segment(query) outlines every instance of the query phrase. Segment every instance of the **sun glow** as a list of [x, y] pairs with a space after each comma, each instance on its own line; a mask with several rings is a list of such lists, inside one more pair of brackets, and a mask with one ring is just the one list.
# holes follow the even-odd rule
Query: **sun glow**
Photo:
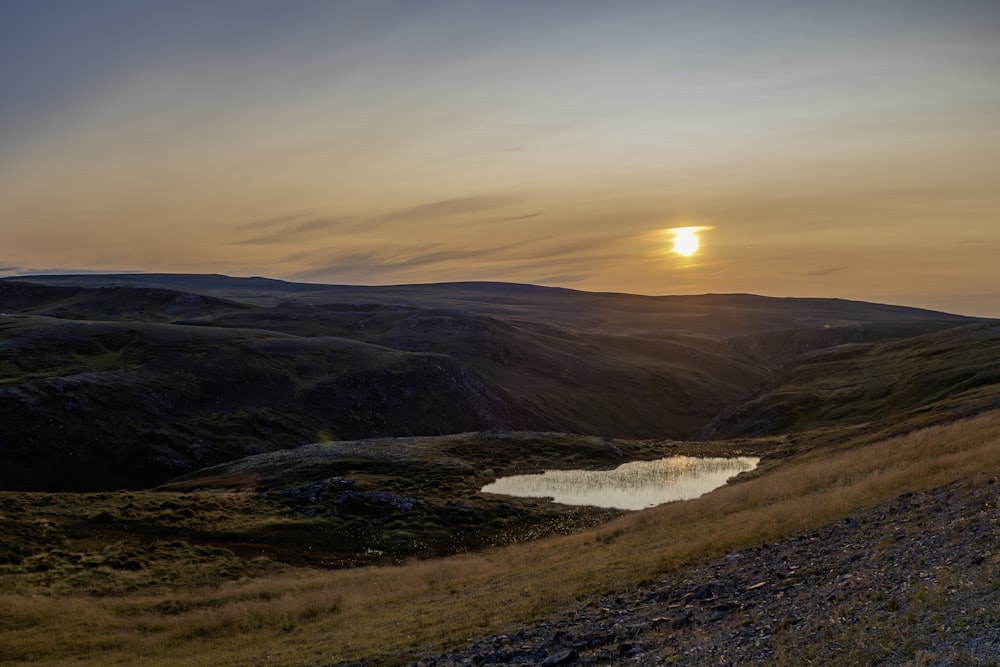
[[675, 234], [673, 242], [673, 252], [685, 256], [691, 256], [699, 249], [699, 240], [697, 234], [692, 231], [686, 230]]
[[675, 254], [685, 257], [690, 257], [697, 253], [700, 247], [699, 232], [711, 229], [711, 227], [699, 226], [691, 226], [687, 227], [678, 227], [665, 230], [673, 236], [673, 245], [671, 251]]

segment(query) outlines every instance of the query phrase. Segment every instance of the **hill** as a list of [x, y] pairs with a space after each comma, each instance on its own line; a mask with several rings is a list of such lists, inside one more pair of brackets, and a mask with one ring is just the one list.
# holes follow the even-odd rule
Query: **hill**
[[0, 488], [82, 490], [124, 487], [141, 488], [202, 467], [245, 456], [324, 440], [444, 434], [488, 429], [554, 431], [628, 438], [685, 438], [696, 434], [778, 432], [737, 426], [729, 417], [748, 401], [765, 402], [759, 387], [777, 387], [790, 379], [791, 360], [815, 350], [842, 350], [846, 343], [908, 340], [982, 321], [924, 310], [831, 299], [778, 299], [746, 295], [663, 297], [590, 293], [525, 285], [485, 283], [365, 287], [298, 284], [259, 278], [148, 274], [126, 275], [42, 276], [0, 281], [0, 452], [7, 464], [0, 476]]
[[698, 436], [709, 439], [784, 434], [837, 432], [838, 428], [884, 428], [885, 424], [900, 423], [912, 428], [1000, 408], [1000, 323], [994, 321], [969, 325], [886, 342], [853, 342], [801, 354], [790, 359], [773, 381], [758, 390], [751, 399], [726, 409], [700, 430]]
[[250, 454], [330, 439], [463, 431], [485, 428], [516, 430], [530, 425], [531, 417], [448, 356], [400, 351], [341, 338], [321, 337], [305, 338], [261, 330], [174, 325], [143, 322], [70, 321], [30, 316], [6, 316], [0, 323], [0, 450], [5, 462], [0, 481], [5, 488], [75, 490], [149, 486], [190, 470]]
[[[487, 283], [382, 287], [317, 286], [219, 276], [136, 275], [0, 280], [0, 483], [0, 664], [277, 664], [567, 664], [751, 662], [802, 663], [972, 664], [996, 655], [998, 534], [995, 506], [1000, 440], [1000, 330], [997, 322], [885, 305], [822, 299], [772, 299], [747, 295], [645, 297]], [[554, 468], [598, 468], [674, 454], [763, 456], [762, 465], [710, 494], [637, 512], [561, 505], [544, 498], [508, 498], [480, 492], [496, 476]]]
[[600, 293], [513, 283], [471, 282], [381, 286], [329, 285], [290, 282], [259, 277], [237, 278], [220, 275], [164, 274], [86, 274], [29, 276], [7, 279], [49, 285], [92, 287], [124, 286], [173, 290], [260, 305], [373, 304], [443, 309], [464, 314], [472, 313], [622, 333], [678, 331], [725, 338], [757, 332], [844, 326], [857, 323], [926, 321], [949, 325], [978, 319], [916, 308], [838, 299], [764, 297], [748, 294], [725, 294], [650, 296], [616, 293]]

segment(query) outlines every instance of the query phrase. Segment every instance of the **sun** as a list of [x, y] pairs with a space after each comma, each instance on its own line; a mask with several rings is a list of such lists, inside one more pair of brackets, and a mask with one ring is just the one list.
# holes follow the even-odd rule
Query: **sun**
[[699, 239], [696, 232], [689, 229], [681, 229], [679, 230], [674, 230], [673, 248], [673, 252], [682, 256], [689, 257], [695, 254], [699, 247]]
[[686, 227], [678, 227], [664, 230], [672, 236], [673, 245], [671, 249], [672, 253], [685, 257], [692, 257], [699, 251], [700, 245], [699, 232], [712, 229], [712, 227], [702, 226], [690, 226]]

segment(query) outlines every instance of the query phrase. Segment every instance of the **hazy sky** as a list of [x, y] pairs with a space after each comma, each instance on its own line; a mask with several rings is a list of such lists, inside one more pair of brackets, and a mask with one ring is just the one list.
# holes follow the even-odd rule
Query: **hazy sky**
[[[748, 292], [779, 296], [839, 296], [1000, 317], [1000, 3], [996, 0], [843, 0], [833, 1], [345, 0], [1, 0], [0, 5], [0, 274], [64, 270], [213, 272], [320, 282], [377, 284], [473, 280], [498, 280], [650, 294]], [[670, 227], [702, 226], [700, 251], [689, 259], [671, 252]]]

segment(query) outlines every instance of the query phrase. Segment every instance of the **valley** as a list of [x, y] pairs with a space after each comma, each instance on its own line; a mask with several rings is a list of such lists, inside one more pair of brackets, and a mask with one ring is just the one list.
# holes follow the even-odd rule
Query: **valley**
[[[258, 278], [156, 274], [31, 276], [0, 280], [0, 508], [5, 528], [0, 545], [0, 664], [406, 664], [423, 655], [454, 665], [489, 652], [477, 644], [465, 658], [445, 651], [477, 637], [538, 623], [603, 594], [618, 595], [737, 552], [810, 534], [898, 497], [958, 484], [960, 498], [987, 498], [1000, 470], [1000, 325], [994, 321], [902, 307], [829, 299], [777, 299], [747, 295], [646, 297], [491, 283], [363, 287], [297, 284]], [[760, 467], [702, 498], [632, 512], [481, 493], [497, 477], [556, 469], [601, 469], [674, 455], [762, 457]], [[523, 656], [528, 663], [572, 650], [581, 664], [609, 664], [608, 646], [540, 643]], [[995, 523], [955, 549], [976, 548], [977, 566], [997, 565]], [[981, 516], [958, 500], [949, 501], [959, 523]], [[685, 660], [683, 652], [656, 652], [646, 638], [646, 658]], [[690, 631], [708, 632], [712, 623], [701, 618]], [[82, 612], [65, 619], [60, 604]], [[914, 643], [909, 656], [931, 649]]]

